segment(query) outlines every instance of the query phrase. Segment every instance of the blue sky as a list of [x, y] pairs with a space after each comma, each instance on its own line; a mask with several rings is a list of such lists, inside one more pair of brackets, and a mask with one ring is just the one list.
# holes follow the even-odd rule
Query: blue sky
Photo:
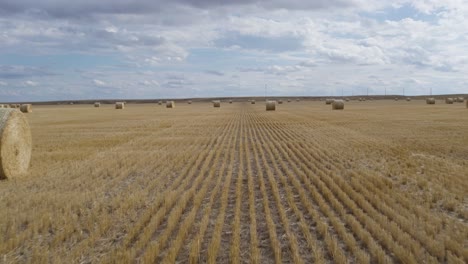
[[437, 1], [433, 0], [402, 0], [390, 1], [368, 0], [288, 0], [248, 0], [232, 1], [192, 0], [156, 1], [106, 0], [96, 1], [86, 0], [73, 2], [62, 0], [2, 0], [0, 4], [0, 102], [124, 98], [172, 98], [264, 95], [266, 85], [268, 94], [278, 96], [332, 96], [358, 94], [399, 94], [414, 95], [427, 94], [431, 90], [435, 94], [468, 93], [468, 19], [468, 5], [462, 0]]

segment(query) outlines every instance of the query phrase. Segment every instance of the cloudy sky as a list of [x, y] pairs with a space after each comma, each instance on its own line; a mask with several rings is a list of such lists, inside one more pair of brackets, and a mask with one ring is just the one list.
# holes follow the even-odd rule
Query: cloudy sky
[[0, 101], [25, 101], [114, 98], [170, 98], [265, 95], [265, 89], [268, 95], [313, 95], [392, 94], [428, 94], [431, 88], [434, 94], [468, 93], [468, 5], [465, 0], [285, 0], [174, 0], [170, 1], [154, 0], [0, 0]]

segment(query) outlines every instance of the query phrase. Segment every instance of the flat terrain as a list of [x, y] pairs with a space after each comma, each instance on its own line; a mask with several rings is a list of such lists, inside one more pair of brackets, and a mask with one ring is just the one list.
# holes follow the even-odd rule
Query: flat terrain
[[427, 105], [421, 100], [411, 102], [401, 101], [348, 102], [344, 111], [334, 111], [323, 102], [302, 101], [281, 104], [275, 112], [266, 112], [264, 102], [223, 104], [215, 109], [210, 103], [178, 104], [173, 110], [154, 104], [130, 104], [123, 110], [115, 110], [113, 105], [35, 106], [28, 116], [33, 136], [33, 152], [30, 174], [0, 183], [0, 263], [30, 262], [41, 263], [170, 263], [174, 262], [263, 263], [281, 262], [286, 263], [432, 263], [437, 262], [468, 263], [468, 110], [463, 103]]

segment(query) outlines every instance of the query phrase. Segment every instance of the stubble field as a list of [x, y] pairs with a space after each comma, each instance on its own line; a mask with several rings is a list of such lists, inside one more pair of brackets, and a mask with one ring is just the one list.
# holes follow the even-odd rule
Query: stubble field
[[434, 106], [415, 100], [411, 102], [393, 101], [348, 102], [344, 111], [334, 111], [322, 102], [300, 101], [277, 105], [276, 111], [266, 112], [264, 103], [250, 104], [246, 102], [222, 103], [220, 108], [213, 108], [210, 103], [177, 104], [173, 110], [154, 104], [130, 104], [123, 110], [115, 110], [113, 105], [34, 106], [33, 113], [27, 114], [33, 137], [33, 153], [29, 175], [0, 182], [0, 262], [71, 263], [330, 263], [466, 263], [468, 258], [468, 111], [463, 104], [446, 105], [439, 101]]

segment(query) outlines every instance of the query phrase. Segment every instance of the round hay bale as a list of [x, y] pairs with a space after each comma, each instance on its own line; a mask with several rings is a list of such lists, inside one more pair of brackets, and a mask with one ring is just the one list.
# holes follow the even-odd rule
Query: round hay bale
[[0, 108], [4, 108], [4, 105], [2, 104], [0, 104]]
[[24, 104], [20, 106], [20, 111], [24, 113], [28, 113], [32, 112], [32, 105], [30, 104]]
[[278, 104], [283, 104], [283, 102], [280, 98], [280, 100], [278, 100]]
[[333, 103], [334, 99], [326, 99], [325, 102], [326, 105], [329, 105]]
[[454, 101], [453, 98], [446, 98], [445, 101], [446, 104], [453, 104]]
[[255, 104], [257, 102], [255, 100], [251, 100], [251, 104]]
[[158, 101], [158, 105], [162, 105], [162, 101]]
[[292, 101], [290, 100], [289, 98], [287, 101], [288, 103]]
[[300, 102], [300, 99], [296, 99], [296, 102]]
[[229, 104], [232, 104], [233, 102], [233, 100], [229, 100]]
[[459, 103], [463, 103], [464, 102], [464, 98], [462, 97], [458, 97], [457, 100]]
[[166, 101], [166, 108], [175, 108], [175, 102], [173, 101]]
[[435, 104], [436, 102], [435, 98], [427, 98], [426, 100], [426, 104]]
[[30, 163], [32, 147], [32, 141], [30, 129], [27, 119], [20, 111], [12, 109], [1, 109], [0, 112], [0, 179], [14, 178], [27, 172]]
[[332, 110], [343, 110], [344, 108], [344, 101], [342, 100], [334, 100], [332, 103]]
[[100, 107], [100, 102], [95, 102], [94, 105], [94, 107]]
[[192, 104], [192, 101], [190, 100], [187, 101], [188, 104]]
[[349, 98], [345, 98], [345, 101], [348, 102], [351, 100]]
[[394, 98], [395, 102], [396, 101], [400, 100], [398, 98]]
[[408, 97], [407, 99], [406, 97], [406, 101], [411, 101], [411, 98]]
[[125, 107], [125, 103], [123, 102], [116, 102], [115, 105], [115, 109], [124, 109]]
[[266, 104], [266, 111], [275, 111], [276, 107], [276, 101], [267, 101]]
[[213, 100], [213, 107], [218, 108], [220, 107], [221, 102], [219, 100], [215, 100], [214, 102]]
[[12, 108], [16, 108], [16, 104], [10, 104], [9, 107]]

